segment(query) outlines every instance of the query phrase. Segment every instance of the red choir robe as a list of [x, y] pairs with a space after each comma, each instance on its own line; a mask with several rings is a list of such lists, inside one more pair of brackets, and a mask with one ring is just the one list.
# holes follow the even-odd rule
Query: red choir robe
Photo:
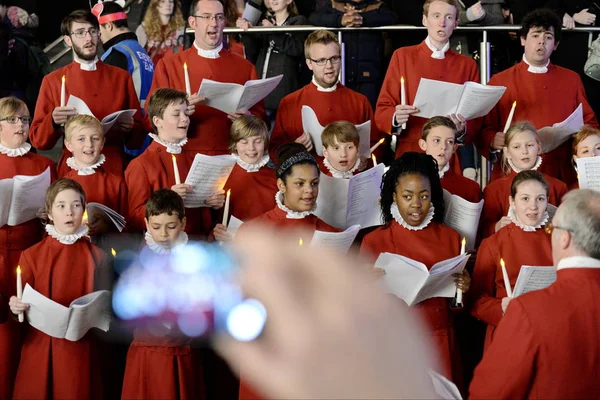
[[[176, 184], [172, 158], [172, 154], [167, 152], [165, 146], [153, 141], [147, 149], [130, 163], [125, 173], [125, 178], [128, 190], [129, 216], [128, 225], [132, 230], [141, 231], [147, 229], [144, 221], [145, 215], [145, 205], [153, 191], [165, 188], [169, 189]], [[211, 228], [210, 208], [206, 207], [198, 208], [185, 208], [186, 222], [185, 232], [205, 239]], [[184, 182], [193, 160], [183, 153], [175, 155], [180, 173], [181, 182]]]
[[477, 253], [477, 257], [470, 288], [468, 295], [472, 315], [488, 324], [486, 333], [485, 350], [489, 347], [495, 330], [502, 319], [501, 299], [507, 296], [500, 260], [504, 259], [512, 289], [514, 289], [522, 265], [537, 266], [553, 266], [551, 243], [551, 238], [542, 227], [533, 232], [526, 232], [514, 224], [509, 224], [490, 237], [482, 241]]
[[[370, 146], [374, 145], [385, 135], [378, 130], [373, 117], [373, 110], [367, 98], [363, 95], [350, 89], [339, 83], [335, 91], [327, 92], [319, 91], [316, 85], [312, 82], [302, 88], [284, 97], [280, 103], [277, 113], [275, 125], [269, 143], [271, 158], [276, 160], [276, 150], [280, 145], [294, 141], [304, 133], [301, 114], [302, 106], [306, 105], [313, 109], [321, 125], [326, 126], [330, 123], [343, 120], [357, 125], [372, 120]], [[383, 149], [383, 145], [375, 151], [377, 157]]]
[[[64, 339], [54, 338], [28, 325], [21, 353], [21, 358], [15, 384], [14, 399], [101, 399], [103, 390], [99, 362], [100, 352], [93, 333], [89, 332], [78, 341], [74, 342]], [[104, 252], [93, 244], [85, 237], [70, 245], [66, 245], [47, 235], [41, 242], [24, 251], [19, 262], [22, 269], [23, 286], [27, 283], [38, 292], [50, 299], [66, 307], [74, 300], [95, 290], [95, 277], [107, 269], [107, 258]]]
[[442, 188], [446, 190], [450, 193], [458, 196], [472, 203], [478, 203], [482, 197], [480, 187], [478, 183], [457, 173], [452, 170], [447, 170], [441, 180]]
[[[258, 79], [255, 67], [248, 61], [224, 48], [219, 54], [219, 58], [211, 59], [199, 56], [196, 48], [193, 45], [190, 49], [162, 58], [156, 67], [148, 99], [157, 88], [172, 88], [182, 91], [186, 91], [183, 65], [187, 62], [190, 83], [192, 93], [198, 93], [201, 82], [205, 79], [226, 83], [234, 83], [243, 85], [249, 80]], [[188, 142], [182, 151], [193, 158], [196, 153], [211, 155], [229, 154], [229, 132], [231, 123], [224, 112], [202, 104], [196, 104], [194, 113], [190, 118], [190, 125], [188, 131]], [[253, 114], [267, 121], [264, 102], [261, 101], [248, 110]]]
[[[62, 76], [66, 76], [66, 92], [65, 103], [72, 94], [85, 102], [96, 118], [100, 120], [112, 113], [120, 110], [133, 109], [138, 110], [134, 117], [134, 126], [132, 131], [125, 133], [120, 130], [117, 123], [106, 134], [106, 140], [103, 151], [107, 159], [105, 166], [108, 172], [122, 176], [126, 166], [125, 161], [124, 145], [133, 148], [140, 148], [148, 130], [148, 125], [144, 121], [131, 76], [128, 72], [119, 68], [105, 64], [101, 61], [96, 62], [97, 71], [85, 71], [80, 68], [80, 64], [74, 61], [70, 64], [51, 73], [43, 79], [30, 131], [30, 139], [33, 146], [40, 150], [50, 150], [64, 134], [64, 128], [54, 124], [51, 111], [60, 106], [61, 80]], [[66, 159], [72, 155], [63, 145], [63, 150], [57, 166], [59, 178], [65, 176], [70, 170], [66, 164]]]
[[245, 222], [249, 221], [271, 210], [276, 205], [275, 196], [278, 191], [275, 174], [275, 170], [267, 165], [254, 172], [248, 172], [236, 163], [224, 187], [225, 192], [231, 190], [229, 215], [237, 218]]
[[597, 398], [600, 391], [600, 339], [600, 302], [600, 270], [595, 259], [582, 258], [577, 268], [566, 268], [557, 270], [557, 282], [545, 289], [531, 292], [512, 300], [503, 319], [495, 333], [494, 339], [476, 370], [470, 388], [470, 399], [588, 399]]
[[[480, 225], [480, 232], [482, 240], [495, 232], [495, 225], [502, 217], [507, 215], [509, 207], [510, 188], [513, 180], [517, 173], [511, 170], [511, 173], [490, 183], [484, 190], [484, 203]], [[545, 174], [543, 174], [549, 185], [548, 203], [556, 206], [560, 205], [561, 199], [568, 191], [567, 187], [564, 182]]]
[[[8, 311], [8, 301], [11, 296], [16, 295], [16, 271], [22, 251], [32, 246], [41, 240], [43, 232], [43, 228], [40, 220], [36, 218], [16, 226], [3, 225], [0, 229], [0, 257], [4, 259], [4, 263], [0, 265], [0, 290], [5, 296], [6, 302], [0, 305], [3, 309], [0, 313]], [[0, 324], [0, 399], [10, 399], [19, 361], [22, 326], [10, 317], [5, 324]], [[42, 173], [49, 167], [51, 174], [51, 181], [56, 180], [56, 173], [54, 163], [49, 159], [40, 155], [29, 152], [22, 156], [12, 157], [0, 153], [0, 179], [8, 179], [18, 175], [34, 176]]]
[[[385, 225], [378, 228], [364, 237], [361, 247], [360, 252], [375, 261], [381, 253], [387, 252], [405, 256], [425, 264], [429, 270], [435, 263], [460, 255], [460, 235], [450, 227], [433, 221], [426, 227], [417, 231], [410, 231], [393, 220], [389, 225]], [[449, 299], [443, 298], [431, 298], [413, 306], [420, 314], [428, 329], [427, 333], [431, 336], [439, 357], [443, 375], [457, 383], [462, 382], [461, 369], [458, 350], [456, 344], [452, 313], [449, 307]]]
[[[588, 102], [581, 79], [577, 73], [555, 65], [549, 64], [547, 73], [540, 74], [528, 72], [528, 65], [523, 61], [504, 71], [493, 76], [488, 85], [508, 87], [499, 102], [485, 118], [482, 131], [478, 137], [477, 144], [483, 155], [489, 158], [491, 144], [496, 133], [503, 130], [514, 101], [517, 101], [513, 122], [528, 120], [538, 129], [564, 121], [582, 102], [583, 106], [584, 123], [598, 128], [598, 123], [593, 111]], [[568, 184], [576, 180], [576, 174], [572, 166], [572, 141], [568, 140], [556, 149], [542, 156], [543, 162], [539, 170]], [[492, 179], [502, 174], [498, 165], [493, 169], [498, 171], [494, 173]]]

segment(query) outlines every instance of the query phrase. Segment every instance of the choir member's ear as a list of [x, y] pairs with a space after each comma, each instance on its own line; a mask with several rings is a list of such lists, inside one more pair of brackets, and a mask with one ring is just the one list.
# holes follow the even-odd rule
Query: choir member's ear
[[427, 151], [427, 148], [426, 141], [422, 139], [419, 139], [418, 144], [421, 150], [425, 152]]
[[64, 42], [70, 47], [72, 47], [72, 42], [70, 36], [66, 35], [64, 35], [63, 38]]
[[152, 119], [153, 124], [158, 128], [162, 128], [162, 120], [161, 118], [157, 116], [153, 116]]
[[150, 229], [149, 222], [147, 218], [145, 216], [144, 219], [145, 224], [146, 228], [146, 231], [149, 231]]
[[183, 217], [182, 221], [181, 219], [182, 226], [181, 230], [184, 231], [185, 229], [187, 220], [186, 217]]
[[509, 196], [509, 203], [511, 208], [513, 208], [513, 210], [516, 210], [514, 198], [513, 200], [512, 196]]
[[323, 146], [322, 148], [323, 154], [325, 158], [329, 157], [328, 151], [327, 151], [326, 147]]
[[453, 154], [456, 153], [457, 150], [459, 146], [456, 142], [453, 146]]
[[67, 149], [71, 152], [73, 152], [72, 147], [70, 141], [68, 141], [65, 137], [64, 142], [64, 144]]
[[422, 22], [423, 26], [427, 27], [427, 17], [424, 13], [422, 17]]
[[313, 68], [311, 60], [307, 58], [306, 60], [305, 60], [308, 67], [312, 72]]
[[505, 145], [502, 149], [504, 155], [505, 153], [505, 155], [508, 154], [508, 149]]
[[397, 203], [397, 196], [395, 190], [393, 193], [393, 202], [396, 203]]
[[285, 182], [280, 178], [278, 178], [277, 181], [277, 186], [280, 192], [285, 193], [286, 187]]

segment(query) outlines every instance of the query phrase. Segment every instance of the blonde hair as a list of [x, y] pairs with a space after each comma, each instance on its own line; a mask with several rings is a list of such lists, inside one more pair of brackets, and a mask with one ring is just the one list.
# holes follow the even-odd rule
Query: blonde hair
[[353, 143], [357, 147], [359, 146], [360, 140], [359, 132], [353, 124], [347, 121], [336, 121], [326, 126], [321, 135], [322, 146], [325, 148], [335, 145], [336, 138], [338, 143]]
[[262, 136], [265, 144], [265, 149], [268, 148], [269, 142], [267, 125], [263, 120], [253, 115], [243, 115], [233, 122], [230, 130], [229, 145], [229, 150], [234, 153], [236, 152], [236, 145], [240, 140], [247, 139], [254, 136]]
[[46, 223], [50, 223], [49, 215], [51, 214], [52, 206], [58, 194], [63, 191], [68, 190], [73, 190], [77, 192], [81, 197], [82, 205], [85, 209], [86, 203], [86, 195], [81, 185], [77, 182], [73, 180], [67, 178], [63, 178], [57, 180], [51, 184], [46, 193], [45, 202], [45, 207], [43, 211], [40, 216], [41, 220]]
[[21, 100], [15, 97], [10, 97], [0, 98], [0, 119], [13, 116], [19, 112], [23, 110], [28, 117], [30, 114], [26, 104]]
[[159, 2], [162, 0], [151, 0], [151, 1], [144, 16], [142, 24], [146, 33], [147, 37], [159, 41], [164, 41], [176, 31], [185, 27], [185, 23], [181, 9], [181, 5], [179, 0], [175, 0], [174, 4], [173, 13], [172, 13], [164, 31], [163, 30], [163, 26], [159, 15], [158, 8]]
[[581, 142], [591, 136], [595, 135], [600, 136], [600, 129], [593, 128], [589, 125], [585, 125], [573, 136], [572, 155], [577, 155], [577, 148]]
[[[525, 132], [531, 132], [534, 136], [539, 148], [540, 152], [542, 147], [536, 128], [528, 121], [521, 121], [512, 125], [508, 130], [505, 135], [505, 142], [504, 147], [508, 148], [510, 144], [520, 133]], [[505, 152], [503, 152], [502, 159], [502, 168], [505, 174], [509, 174], [511, 170], [510, 164], [508, 163], [508, 159]]]
[[104, 137], [104, 132], [103, 127], [99, 120], [92, 116], [83, 114], [79, 114], [74, 117], [66, 122], [64, 130], [65, 132], [65, 140], [70, 142], [73, 132], [80, 129], [87, 128], [94, 129]]
[[327, 45], [334, 42], [337, 46], [341, 55], [341, 47], [337, 35], [329, 31], [325, 30], [316, 30], [309, 35], [305, 41], [304, 46], [305, 59], [311, 59], [310, 51], [311, 45], [318, 44]]
[[428, 16], [429, 8], [432, 3], [436, 1], [440, 1], [444, 3], [448, 4], [454, 7], [456, 11], [456, 16], [458, 16], [458, 8], [457, 1], [455, 0], [426, 0], [423, 6], [423, 15]]

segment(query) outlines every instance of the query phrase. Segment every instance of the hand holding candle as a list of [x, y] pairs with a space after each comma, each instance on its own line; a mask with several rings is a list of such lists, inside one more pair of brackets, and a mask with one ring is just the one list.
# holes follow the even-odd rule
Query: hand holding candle
[[64, 74], [61, 79], [61, 83], [60, 102], [60, 107], [65, 107], [66, 99], [66, 78]]
[[501, 269], [502, 267], [503, 278], [507, 294], [507, 297], [512, 298], [512, 290], [504, 260], [501, 257], [500, 261]]
[[370, 153], [373, 153], [385, 140], [385, 138], [381, 138], [376, 144], [370, 148]]
[[510, 127], [512, 123], [517, 102], [515, 101], [514, 101], [510, 112], [506, 122], [503, 132], [506, 133]]
[[185, 86], [186, 92], [188, 96], [191, 96], [191, 88], [190, 81], [187, 64], [185, 61], [183, 67], [184, 68], [184, 72]]
[[175, 180], [175, 184], [177, 185], [181, 184], [181, 180], [180, 176], [176, 159], [175, 155], [173, 153], [172, 158], [173, 165]]
[[230, 188], [227, 192], [226, 197], [223, 215], [222, 226], [223, 224], [226, 228], [227, 226], [227, 224], [229, 215], [230, 201], [231, 190]]
[[[20, 300], [22, 297], [22, 281], [21, 270], [20, 266], [18, 266], [16, 271], [17, 275], [17, 288], [16, 286], [17, 294], [17, 298]], [[20, 323], [24, 322], [24, 313], [22, 312], [18, 315], [18, 319]]]
[[[406, 93], [404, 77], [402, 75], [401, 80], [401, 105], [406, 105]], [[404, 123], [401, 128], [404, 130], [406, 129], [406, 123]]]

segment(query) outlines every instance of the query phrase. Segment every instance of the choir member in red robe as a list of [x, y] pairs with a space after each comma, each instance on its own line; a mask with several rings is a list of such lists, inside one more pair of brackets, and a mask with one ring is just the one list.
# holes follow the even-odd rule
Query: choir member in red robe
[[156, 66], [150, 94], [159, 88], [171, 88], [184, 91], [186, 87], [183, 63], [187, 63], [190, 87], [189, 99], [191, 119], [187, 145], [184, 151], [192, 157], [197, 153], [209, 155], [228, 154], [228, 142], [230, 123], [241, 115], [251, 113], [267, 121], [263, 100], [247, 110], [241, 110], [228, 114], [203, 104], [206, 99], [198, 96], [197, 92], [204, 79], [227, 83], [244, 84], [250, 80], [258, 79], [255, 68], [250, 62], [223, 48], [223, 30], [226, 24], [222, 2], [215, 0], [193, 0], [192, 7], [193, 12], [188, 21], [190, 26], [195, 32], [195, 39], [192, 48], [164, 58]]
[[457, 148], [456, 135], [456, 125], [450, 118], [438, 116], [430, 119], [423, 125], [421, 138], [418, 143], [420, 148], [437, 161], [442, 187], [450, 193], [458, 196], [470, 202], [477, 203], [481, 200], [481, 191], [478, 183], [459, 174], [450, 169], [450, 161]]
[[[134, 330], [134, 339], [129, 348], [126, 365], [122, 395], [122, 399], [143, 399], [150, 398], [170, 400], [185, 399], [200, 399], [204, 398], [202, 375], [200, 366], [196, 364], [190, 345], [190, 340], [185, 338], [183, 334], [174, 328], [164, 326], [160, 336], [151, 333], [156, 331], [156, 323], [152, 328], [141, 325]], [[186, 223], [185, 211], [182, 199], [178, 194], [168, 189], [160, 189], [152, 193], [145, 207], [146, 216], [145, 220], [147, 231], [145, 235], [146, 244], [142, 250], [142, 258], [151, 257], [155, 265], [167, 265], [171, 250], [188, 242], [188, 237], [184, 230]]]
[[[588, 126], [584, 126], [578, 133], [573, 136], [572, 158], [575, 171], [577, 171], [576, 162], [578, 158], [594, 157], [600, 155], [600, 129], [592, 128]], [[568, 187], [570, 190], [579, 188], [579, 182], [576, 181]]]
[[[375, 112], [375, 118], [379, 129], [385, 132], [399, 132], [396, 154], [398, 156], [407, 151], [419, 151], [418, 141], [421, 137], [422, 127], [428, 120], [411, 115], [419, 112], [412, 104], [415, 98], [420, 81], [423, 78], [460, 84], [470, 81], [479, 82], [480, 78], [476, 63], [470, 58], [450, 50], [450, 37], [457, 26], [457, 8], [454, 0], [426, 0], [423, 7], [423, 25], [427, 26], [428, 37], [419, 45], [400, 48], [394, 52], [381, 89]], [[467, 144], [471, 142], [480, 126], [480, 119], [465, 122], [461, 115], [448, 115], [456, 124], [461, 137], [466, 128], [466, 137], [462, 140]], [[406, 95], [405, 104], [402, 104], [401, 93], [401, 81], [403, 77]]]
[[[499, 102], [485, 118], [482, 132], [478, 137], [478, 146], [483, 155], [493, 160], [498, 158], [497, 152], [504, 148], [505, 137], [502, 131], [514, 102], [517, 102], [514, 114], [514, 120], [528, 120], [538, 129], [563, 121], [582, 103], [584, 122], [594, 127], [598, 126], [597, 120], [587, 100], [582, 81], [577, 73], [550, 63], [550, 57], [560, 41], [562, 24], [553, 12], [548, 10], [535, 10], [524, 18], [521, 33], [521, 44], [525, 49], [522, 61], [511, 68], [493, 76], [488, 85], [508, 87]], [[571, 142], [567, 141], [552, 151], [542, 155], [543, 161], [540, 171], [561, 180], [569, 185], [577, 179], [570, 162], [570, 154]], [[494, 178], [501, 174], [500, 170], [492, 174]]]
[[319, 168], [322, 173], [329, 176], [337, 178], [348, 179], [361, 171], [361, 159], [359, 156], [360, 138], [359, 133], [354, 124], [346, 121], [336, 121], [326, 126], [321, 135], [321, 141], [323, 152], [323, 157], [318, 157]]
[[324, 126], [336, 121], [343, 120], [359, 125], [371, 119], [371, 146], [377, 143], [385, 135], [377, 129], [373, 116], [373, 110], [367, 98], [363, 95], [347, 88], [338, 81], [341, 65], [341, 47], [335, 34], [325, 30], [313, 31], [307, 38], [304, 47], [307, 66], [313, 73], [313, 78], [311, 83], [283, 98], [278, 109], [275, 124], [270, 141], [270, 155], [275, 156], [278, 147], [285, 143], [294, 141], [305, 145], [308, 151], [312, 151], [313, 145], [311, 137], [304, 129], [302, 122], [302, 106], [308, 106], [313, 110], [320, 124]]
[[[110, 271], [105, 253], [99, 248], [92, 244], [87, 236], [87, 227], [81, 224], [85, 205], [85, 194], [79, 184], [69, 179], [61, 179], [51, 185], [46, 194], [46, 211], [49, 221], [46, 227], [47, 236], [39, 243], [22, 252], [19, 262], [22, 273], [23, 285], [28, 284], [42, 295], [66, 307], [74, 300], [99, 289], [111, 289], [99, 286], [99, 279]], [[13, 399], [102, 399], [103, 386], [100, 379], [99, 349], [93, 334], [89, 332], [78, 341], [52, 337], [31, 326], [27, 325], [13, 395]], [[16, 314], [26, 311], [29, 306], [14, 296], [10, 300], [11, 311]]]
[[[114, 112], [122, 110], [133, 109], [137, 111], [133, 118], [121, 116], [118, 121], [107, 133], [104, 153], [107, 158], [106, 168], [108, 172], [122, 176], [125, 169], [124, 144], [137, 148], [141, 147], [147, 131], [143, 119], [131, 75], [122, 69], [107, 65], [98, 60], [96, 53], [99, 34], [98, 19], [88, 11], [79, 10], [72, 13], [63, 20], [61, 27], [65, 42], [74, 50], [74, 62], [47, 75], [42, 82], [31, 128], [31, 142], [34, 147], [41, 150], [51, 150], [64, 133], [62, 126], [68, 119], [76, 115], [77, 111], [74, 107], [66, 106], [69, 96], [73, 95], [85, 102], [94, 116], [101, 119]], [[58, 164], [58, 174], [62, 177], [69, 171], [65, 161], [71, 154], [64, 148]], [[61, 104], [61, 87], [63, 76], [65, 80], [65, 106]]]
[[557, 272], [557, 281], [547, 288], [527, 293], [512, 300], [494, 335], [494, 339], [476, 370], [470, 389], [470, 399], [595, 399], [600, 391], [600, 382], [597, 372], [600, 368], [600, 343], [598, 339], [600, 307], [600, 255], [598, 251], [598, 239], [600, 235], [600, 194], [590, 190], [576, 190], [568, 193], [552, 221], [551, 238], [553, 259]]
[[[460, 255], [460, 237], [457, 232], [443, 224], [444, 204], [443, 195], [436, 162], [430, 156], [420, 153], [408, 152], [393, 162], [384, 178], [381, 196], [381, 208], [385, 224], [366, 236], [362, 242], [361, 253], [375, 261], [380, 254], [386, 252], [402, 255], [423, 263], [430, 269], [435, 263]], [[441, 372], [448, 378], [460, 384], [462, 372], [456, 346], [452, 315], [448, 298], [430, 298], [418, 304], [414, 307], [422, 316], [441, 363]], [[464, 291], [468, 290], [469, 278], [467, 271], [457, 279], [457, 286]]]
[[510, 207], [507, 218], [512, 222], [482, 242], [478, 250], [471, 288], [469, 295], [472, 315], [488, 324], [485, 343], [485, 349], [490, 345], [495, 330], [502, 318], [511, 299], [507, 295], [500, 263], [500, 258], [505, 261], [511, 288], [514, 288], [522, 265], [537, 266], [552, 266], [552, 256], [550, 236], [546, 233], [544, 227], [548, 222], [549, 217], [546, 208], [548, 201], [549, 186], [541, 173], [536, 171], [526, 170], [516, 175], [511, 185]]
[[[194, 160], [182, 154], [182, 148], [187, 142], [187, 132], [190, 121], [187, 111], [188, 104], [185, 93], [171, 89], [160, 89], [152, 94], [148, 102], [149, 117], [156, 133], [148, 135], [154, 140], [149, 147], [139, 156], [130, 163], [125, 174], [128, 189], [129, 211], [129, 223], [132, 229], [142, 231], [145, 227], [145, 204], [153, 192], [162, 188], [169, 188], [177, 193], [185, 200], [186, 193], [192, 193], [192, 187], [184, 183], [177, 184], [175, 179], [174, 159], [177, 164], [181, 182], [184, 182]], [[205, 239], [211, 229], [210, 207], [217, 209], [222, 207], [224, 203], [224, 196], [222, 192], [210, 197], [207, 201], [207, 207], [185, 209], [188, 220], [185, 231]]]
[[[57, 178], [53, 162], [45, 157], [30, 152], [31, 145], [26, 142], [29, 131], [30, 115], [25, 103], [15, 97], [7, 97], [0, 100], [0, 179], [10, 179], [17, 175], [34, 176], [42, 173], [49, 168], [52, 182]], [[43, 229], [39, 219], [35, 218], [31, 220], [15, 226], [3, 225], [0, 229], [0, 256], [5, 260], [0, 266], [0, 291], [8, 298], [16, 294], [16, 271], [21, 252], [41, 240]], [[9, 318], [6, 323], [0, 325], [0, 399], [10, 398], [18, 365], [21, 340], [21, 329], [17, 322]], [[0, 315], [8, 310], [7, 300], [0, 304]]]

